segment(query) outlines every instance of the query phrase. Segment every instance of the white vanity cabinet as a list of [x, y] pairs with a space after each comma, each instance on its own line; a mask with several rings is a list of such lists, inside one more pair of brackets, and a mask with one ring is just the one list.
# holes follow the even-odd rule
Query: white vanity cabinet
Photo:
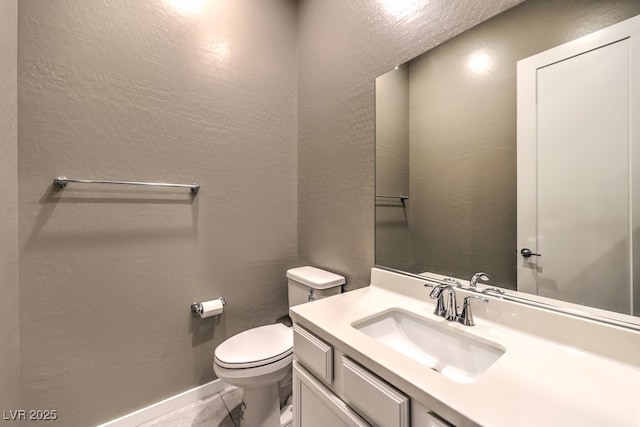
[[[312, 405], [321, 402], [335, 414], [348, 414], [344, 425], [366, 425], [386, 427], [470, 427], [611, 426], [640, 426], [640, 412], [637, 401], [640, 391], [640, 329], [629, 323], [625, 326], [559, 313], [545, 307], [537, 307], [486, 294], [491, 304], [475, 305], [476, 326], [466, 326], [434, 315], [435, 303], [425, 295], [424, 279], [373, 268], [370, 286], [290, 308], [290, 314], [294, 324], [294, 357], [299, 368], [296, 375], [297, 390], [294, 395], [299, 427], [314, 426], [323, 413]], [[460, 298], [474, 295], [461, 288], [455, 288]], [[326, 421], [318, 424], [329, 427], [333, 424]]]
[[334, 348], [332, 344], [321, 339], [298, 325], [294, 325], [293, 403], [294, 407], [294, 427], [350, 427], [369, 426], [392, 427], [448, 427], [452, 425], [445, 422], [417, 402], [411, 401], [410, 397], [353, 360], [349, 356]]

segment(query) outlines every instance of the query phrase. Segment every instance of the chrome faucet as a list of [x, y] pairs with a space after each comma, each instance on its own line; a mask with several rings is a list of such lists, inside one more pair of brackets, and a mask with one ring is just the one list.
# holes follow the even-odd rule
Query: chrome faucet
[[[433, 313], [450, 321], [456, 321], [458, 317], [456, 298], [455, 289], [449, 284], [442, 284], [437, 286], [431, 291], [430, 298], [437, 299], [436, 309]], [[445, 292], [446, 294], [446, 302], [445, 299]]]
[[485, 273], [483, 272], [479, 272], [475, 274], [471, 277], [470, 283], [470, 287], [475, 288], [477, 287], [477, 282], [480, 280], [486, 281], [490, 280], [489, 276]]
[[455, 321], [467, 326], [475, 326], [471, 309], [470, 300], [473, 299], [478, 299], [486, 303], [490, 302], [487, 298], [477, 295], [473, 295], [465, 297], [462, 311], [459, 315], [456, 300], [456, 294], [454, 288], [449, 284], [441, 284], [434, 287], [429, 296], [433, 299], [437, 299], [437, 303], [434, 312], [435, 315], [442, 317], [449, 321]]

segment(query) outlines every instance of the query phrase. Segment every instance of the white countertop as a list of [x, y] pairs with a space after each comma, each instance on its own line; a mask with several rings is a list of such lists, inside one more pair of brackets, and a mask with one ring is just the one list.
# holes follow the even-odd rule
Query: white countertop
[[[418, 401], [459, 425], [479, 425], [491, 427], [510, 426], [592, 426], [605, 427], [640, 426], [640, 367], [607, 358], [484, 319], [474, 313], [476, 326], [468, 327], [433, 315], [434, 304], [427, 296], [427, 290], [419, 290], [424, 299], [409, 296], [374, 285], [365, 288], [291, 308], [291, 316], [295, 322], [333, 344], [357, 361]], [[507, 350], [497, 361], [471, 383], [458, 383], [426, 367], [350, 326], [357, 321], [391, 308], [399, 308], [439, 322], [445, 327], [459, 329], [503, 346]], [[640, 344], [640, 333], [632, 334], [629, 344], [635, 352]], [[620, 348], [619, 352], [626, 352], [628, 348]], [[596, 334], [590, 340], [599, 340]], [[417, 281], [415, 285], [421, 288], [422, 284]]]

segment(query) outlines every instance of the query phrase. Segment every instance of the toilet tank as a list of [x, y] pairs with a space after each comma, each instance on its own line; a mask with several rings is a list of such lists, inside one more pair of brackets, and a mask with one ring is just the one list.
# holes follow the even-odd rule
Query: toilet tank
[[345, 278], [342, 276], [310, 266], [292, 268], [288, 270], [286, 275], [288, 279], [288, 295], [289, 307], [341, 293]]

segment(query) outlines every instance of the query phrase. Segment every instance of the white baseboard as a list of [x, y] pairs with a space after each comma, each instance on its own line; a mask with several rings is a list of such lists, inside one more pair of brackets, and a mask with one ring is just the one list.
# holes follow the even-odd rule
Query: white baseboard
[[98, 426], [99, 427], [134, 427], [158, 417], [203, 399], [215, 393], [225, 392], [236, 388], [217, 379], [201, 386], [196, 387], [143, 408]]

